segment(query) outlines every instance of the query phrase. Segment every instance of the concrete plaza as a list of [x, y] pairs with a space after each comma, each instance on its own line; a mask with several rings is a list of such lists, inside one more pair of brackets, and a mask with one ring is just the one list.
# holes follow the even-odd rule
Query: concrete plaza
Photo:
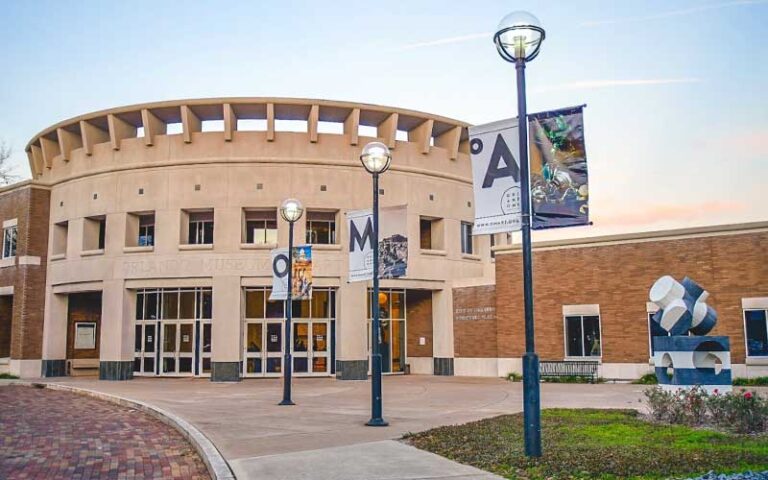
[[[416, 449], [396, 441], [405, 433], [423, 431], [437, 426], [463, 423], [478, 419], [522, 411], [522, 385], [495, 378], [445, 377], [412, 375], [384, 377], [384, 413], [391, 426], [384, 428], [374, 428], [363, 426], [370, 414], [370, 383], [365, 381], [339, 381], [327, 378], [295, 378], [293, 386], [294, 407], [277, 406], [282, 396], [282, 379], [247, 380], [237, 383], [213, 383], [203, 379], [177, 379], [139, 378], [126, 382], [110, 382], [84, 378], [55, 379], [57, 383], [98, 391], [148, 403], [178, 415], [193, 424], [213, 442], [230, 464], [238, 478], [303, 479], [471, 479], [489, 479], [497, 477]], [[542, 384], [542, 407], [605, 408], [638, 408], [644, 386], [615, 384], [590, 385], [571, 384]]]

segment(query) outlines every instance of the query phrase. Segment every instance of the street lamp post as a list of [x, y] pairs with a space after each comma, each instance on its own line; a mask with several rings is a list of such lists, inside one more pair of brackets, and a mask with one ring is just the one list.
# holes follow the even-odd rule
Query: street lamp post
[[372, 344], [371, 363], [372, 387], [372, 412], [370, 420], [365, 424], [369, 426], [387, 426], [388, 422], [383, 419], [382, 412], [382, 358], [380, 350], [380, 311], [378, 298], [379, 294], [379, 253], [378, 249], [379, 237], [379, 209], [378, 202], [379, 188], [378, 183], [380, 174], [385, 172], [389, 168], [391, 161], [391, 154], [388, 147], [384, 144], [379, 142], [371, 142], [364, 147], [360, 156], [360, 160], [367, 171], [373, 175], [373, 223], [372, 227], [373, 243], [373, 292], [371, 301], [372, 311], [371, 340]]
[[539, 378], [539, 360], [535, 351], [534, 332], [532, 262], [531, 247], [531, 216], [528, 147], [528, 132], [525, 81], [525, 63], [535, 58], [545, 37], [545, 33], [536, 17], [526, 12], [513, 12], [502, 19], [493, 38], [498, 52], [504, 60], [515, 64], [517, 76], [517, 97], [519, 130], [522, 222], [524, 286], [524, 304], [526, 353], [523, 358], [523, 371], [524, 393], [523, 399], [525, 454], [531, 457], [541, 457], [540, 391]]
[[288, 261], [287, 276], [286, 313], [285, 332], [283, 398], [279, 405], [295, 405], [291, 398], [292, 366], [291, 343], [292, 299], [292, 274], [293, 252], [293, 241], [294, 223], [301, 218], [304, 209], [300, 201], [292, 198], [284, 201], [280, 208], [280, 213], [282, 218], [289, 223]]

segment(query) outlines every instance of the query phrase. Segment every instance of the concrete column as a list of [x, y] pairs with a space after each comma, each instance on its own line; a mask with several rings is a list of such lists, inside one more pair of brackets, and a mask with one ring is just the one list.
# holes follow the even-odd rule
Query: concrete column
[[101, 330], [99, 334], [100, 342], [100, 355], [99, 376], [100, 380], [129, 380], [133, 378], [134, 344], [135, 331], [134, 327], [135, 299], [135, 292], [126, 290], [122, 279], [108, 280], [103, 281], [102, 299]]
[[433, 351], [434, 375], [453, 375], [454, 342], [453, 321], [453, 306], [452, 289], [448, 287], [441, 290], [437, 290], [433, 292], [433, 335], [434, 349]]
[[368, 366], [367, 328], [368, 319], [366, 294], [369, 282], [360, 282], [348, 283], [342, 280], [337, 296], [336, 347], [337, 345], [336, 378], [343, 380], [363, 380], [367, 378]]
[[54, 294], [51, 286], [46, 287], [42, 353], [42, 363], [41, 376], [46, 377], [64, 376], [66, 372], [67, 313], [68, 307], [68, 296]]
[[228, 381], [240, 381], [241, 363], [241, 339], [242, 335], [241, 324], [241, 289], [239, 276], [215, 276], [213, 280], [212, 352], [211, 381], [217, 382]]
[[[170, 210], [155, 210], [155, 243], [154, 250], [155, 254], [178, 254], [179, 250], [180, 237], [182, 236], [181, 214], [179, 209], [174, 209]], [[187, 235], [186, 230], [183, 235]]]

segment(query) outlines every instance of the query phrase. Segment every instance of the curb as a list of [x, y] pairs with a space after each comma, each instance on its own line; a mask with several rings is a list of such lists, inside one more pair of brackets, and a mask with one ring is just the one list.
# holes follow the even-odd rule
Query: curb
[[16, 380], [2, 381], [2, 383], [57, 390], [66, 391], [96, 398], [116, 404], [137, 409], [152, 416], [180, 432], [191, 444], [200, 456], [213, 480], [237, 480], [234, 474], [227, 462], [212, 442], [200, 431], [187, 421], [178, 416], [167, 411], [147, 403], [97, 391], [53, 383], [35, 382]]

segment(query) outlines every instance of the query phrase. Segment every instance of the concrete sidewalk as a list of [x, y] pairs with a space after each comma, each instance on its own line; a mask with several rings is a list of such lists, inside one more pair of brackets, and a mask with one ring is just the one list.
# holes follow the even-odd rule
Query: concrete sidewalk
[[[150, 403], [180, 416], [199, 428], [220, 450], [239, 478], [332, 479], [353, 479], [497, 478], [491, 475], [393, 441], [408, 432], [418, 432], [442, 425], [457, 424], [497, 415], [520, 412], [522, 408], [522, 385], [495, 378], [413, 376], [389, 376], [384, 378], [384, 416], [390, 427], [376, 428], [364, 426], [370, 415], [370, 384], [365, 381], [340, 381], [330, 378], [295, 378], [293, 387], [295, 406], [283, 407], [276, 405], [282, 397], [282, 379], [251, 379], [229, 384], [212, 383], [206, 379], [139, 378], [125, 382], [109, 382], [92, 379], [61, 378], [54, 382], [98, 391]], [[644, 387], [636, 385], [612, 385], [542, 384], [543, 407], [636, 408]]]

